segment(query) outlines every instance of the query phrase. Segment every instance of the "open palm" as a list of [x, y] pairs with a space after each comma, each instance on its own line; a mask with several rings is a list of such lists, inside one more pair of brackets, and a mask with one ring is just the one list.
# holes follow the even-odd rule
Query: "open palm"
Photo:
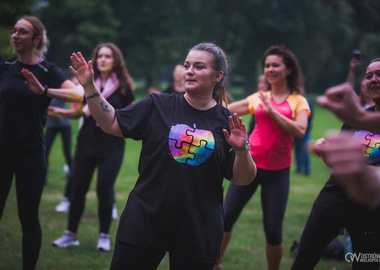
[[70, 69], [77, 78], [79, 83], [84, 87], [87, 85], [92, 84], [94, 77], [94, 72], [93, 70], [91, 61], [87, 62], [83, 56], [80, 52], [76, 53], [73, 53], [70, 58], [71, 62], [72, 62], [73, 66], [70, 66]]
[[230, 116], [229, 118], [230, 132], [229, 134], [228, 131], [224, 129], [223, 131], [227, 142], [234, 148], [239, 149], [245, 148], [247, 140], [247, 133], [245, 125], [240, 116], [239, 118], [235, 112], [234, 117]]

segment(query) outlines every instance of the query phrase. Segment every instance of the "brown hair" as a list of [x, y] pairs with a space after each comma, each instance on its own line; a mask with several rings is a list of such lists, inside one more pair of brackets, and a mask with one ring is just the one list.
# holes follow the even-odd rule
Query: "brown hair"
[[36, 53], [38, 57], [43, 57], [47, 53], [49, 42], [46, 31], [45, 27], [41, 21], [36, 17], [34, 16], [25, 15], [18, 19], [18, 21], [22, 19], [23, 19], [29, 22], [33, 27], [34, 38], [40, 35], [41, 39], [36, 49]]
[[[262, 62], [262, 69], [264, 70], [266, 58], [270, 55], [275, 55], [280, 56], [283, 60], [286, 67], [290, 70], [290, 74], [287, 77], [287, 85], [292, 92], [299, 94], [304, 84], [305, 79], [300, 66], [296, 57], [293, 52], [284, 45], [278, 46], [271, 46], [264, 52], [264, 56]], [[271, 89], [271, 86], [268, 87]]]
[[112, 72], [116, 72], [115, 73], [119, 80], [122, 94], [125, 94], [128, 88], [133, 92], [136, 88], [132, 78], [129, 73], [122, 53], [118, 46], [110, 42], [102, 43], [96, 46], [93, 52], [92, 59], [92, 64], [94, 71], [94, 77], [96, 78], [100, 76], [100, 73], [97, 67], [97, 58], [99, 50], [104, 47], [111, 49], [114, 59]]
[[215, 86], [213, 90], [213, 99], [217, 101], [217, 103], [222, 104], [227, 104], [225, 95], [226, 89], [225, 91], [226, 85], [228, 68], [227, 59], [224, 51], [213, 43], [208, 43], [204, 42], [196, 45], [189, 51], [194, 50], [205, 51], [209, 53], [213, 56], [213, 67], [214, 71], [223, 71], [223, 77]]

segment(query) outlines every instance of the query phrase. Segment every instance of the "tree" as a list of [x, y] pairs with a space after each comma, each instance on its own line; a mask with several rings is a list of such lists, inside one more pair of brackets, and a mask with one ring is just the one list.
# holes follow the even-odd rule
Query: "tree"
[[92, 52], [96, 45], [102, 42], [118, 42], [118, 34], [117, 29], [120, 24], [118, 19], [115, 18], [109, 0], [68, 0], [64, 1], [56, 0], [50, 0], [45, 7], [38, 10], [38, 15], [44, 23], [47, 29], [49, 38], [51, 42], [47, 57], [53, 61], [67, 67], [71, 64], [69, 58], [72, 52], [80, 51], [85, 55], [88, 60], [92, 57]]

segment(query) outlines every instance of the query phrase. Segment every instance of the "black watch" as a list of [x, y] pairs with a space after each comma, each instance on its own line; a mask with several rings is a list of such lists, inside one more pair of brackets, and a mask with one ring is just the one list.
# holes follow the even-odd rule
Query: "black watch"
[[45, 96], [47, 95], [48, 91], [48, 87], [46, 84], [44, 87], [44, 91], [42, 95]]

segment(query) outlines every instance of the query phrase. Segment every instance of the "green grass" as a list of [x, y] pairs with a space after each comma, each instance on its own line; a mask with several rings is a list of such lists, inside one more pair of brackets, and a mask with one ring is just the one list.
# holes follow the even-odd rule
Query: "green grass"
[[[51, 246], [51, 242], [60, 236], [67, 225], [67, 214], [59, 214], [54, 211], [54, 207], [61, 199], [65, 183], [65, 175], [62, 169], [64, 160], [59, 137], [54, 144], [50, 158], [50, 167], [48, 175], [48, 184], [44, 190], [40, 210], [40, 217], [43, 233], [42, 246], [37, 269], [108, 269], [112, 256], [112, 252], [107, 253], [97, 252], [96, 247], [98, 234], [97, 203], [95, 192], [95, 178], [87, 196], [85, 213], [81, 221], [78, 232], [78, 236], [81, 243], [80, 247], [72, 247], [65, 249], [59, 249]], [[295, 255], [288, 250], [295, 239], [299, 239], [312, 205], [317, 195], [329, 176], [329, 172], [321, 160], [313, 155], [312, 160], [312, 171], [309, 177], [294, 174], [294, 168], [291, 168], [291, 183], [289, 199], [283, 229], [284, 255], [282, 260], [281, 269], [290, 269]], [[266, 269], [265, 242], [262, 225], [262, 217], [259, 192], [258, 191], [248, 204], [234, 228], [232, 239], [222, 263], [225, 270], [259, 269]], [[21, 269], [21, 228], [18, 218], [15, 191], [13, 184], [0, 225], [0, 269]], [[122, 168], [115, 186], [117, 205], [120, 214], [123, 209], [129, 194], [137, 178], [137, 168], [141, 143], [128, 139]], [[327, 129], [339, 129], [341, 124], [332, 114], [327, 111], [315, 106], [315, 115], [313, 123], [312, 136], [313, 140], [320, 138]], [[343, 261], [321, 259], [316, 269], [350, 269], [350, 264]], [[110, 232], [112, 243], [114, 243], [118, 223], [113, 221]], [[158, 269], [163, 270], [169, 269], [166, 256]], [[225, 191], [228, 187], [228, 181], [224, 181]], [[77, 121], [73, 121], [73, 128], [77, 128]], [[247, 123], [249, 117], [243, 117]]]

